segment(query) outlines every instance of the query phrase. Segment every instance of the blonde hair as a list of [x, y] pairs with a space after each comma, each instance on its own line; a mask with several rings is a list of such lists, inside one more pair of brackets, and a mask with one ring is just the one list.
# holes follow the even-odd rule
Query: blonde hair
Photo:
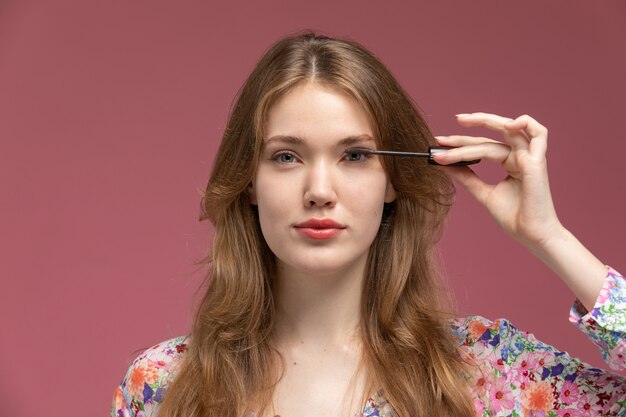
[[[421, 152], [434, 142], [431, 132], [411, 101], [383, 64], [372, 54], [355, 42], [304, 33], [281, 40], [267, 51], [244, 84], [233, 107], [202, 202], [201, 219], [211, 219], [215, 230], [212, 250], [205, 260], [209, 267], [206, 292], [197, 312], [190, 337], [189, 349], [175, 379], [168, 389], [160, 409], [160, 417], [243, 417], [253, 397], [261, 406], [261, 414], [270, 401], [281, 374], [279, 356], [270, 341], [275, 318], [273, 293], [275, 260], [262, 235], [256, 212], [250, 204], [246, 191], [256, 169], [266, 114], [276, 99], [300, 83], [308, 81], [320, 82], [351, 94], [371, 118], [379, 148]], [[432, 416], [473, 416], [472, 400], [461, 371], [464, 364], [457, 352], [446, 312], [450, 305], [442, 294], [434, 247], [439, 238], [454, 192], [450, 179], [439, 169], [414, 160], [384, 158], [382, 163], [397, 193], [397, 199], [385, 207], [382, 224], [370, 250], [361, 307], [362, 360], [370, 380], [377, 384], [399, 417]]]

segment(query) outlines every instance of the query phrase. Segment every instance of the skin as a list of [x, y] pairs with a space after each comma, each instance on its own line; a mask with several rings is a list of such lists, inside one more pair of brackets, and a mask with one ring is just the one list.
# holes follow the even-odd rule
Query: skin
[[484, 183], [469, 167], [448, 167], [448, 173], [488, 211], [503, 230], [526, 247], [556, 273], [588, 310], [592, 310], [606, 277], [607, 268], [560, 223], [554, 208], [549, 187], [546, 157], [548, 130], [527, 114], [514, 119], [487, 113], [457, 114], [457, 122], [464, 127], [484, 127], [499, 133], [504, 137], [504, 143], [487, 138], [457, 135], [437, 138], [440, 144], [457, 148], [435, 157], [438, 162], [444, 164], [457, 162], [461, 160], [484, 159], [500, 164], [508, 174], [505, 179], [495, 184]]
[[[345, 149], [356, 146], [374, 149], [373, 130], [366, 114], [352, 97], [336, 89], [312, 81], [297, 86], [277, 101], [268, 112], [264, 144], [257, 170], [249, 190], [250, 202], [258, 206], [260, 224], [265, 239], [277, 259], [276, 294], [276, 330], [274, 341], [286, 362], [285, 374], [274, 392], [274, 415], [307, 415], [312, 408], [321, 415], [349, 415], [352, 396], [350, 381], [355, 383], [357, 393], [363, 392], [363, 378], [355, 373], [359, 370], [360, 343], [357, 331], [360, 318], [360, 298], [368, 252], [380, 225], [384, 203], [395, 200], [395, 193], [377, 156], [346, 155]], [[317, 240], [303, 235], [295, 226], [313, 218], [331, 219], [346, 227], [330, 239]]]
[[[395, 200], [395, 193], [377, 157], [371, 156], [363, 161], [353, 161], [344, 150], [355, 145], [375, 149], [370, 121], [358, 103], [344, 92], [310, 81], [296, 87], [276, 102], [269, 111], [261, 159], [249, 190], [250, 202], [257, 205], [263, 235], [277, 259], [276, 322], [275, 344], [285, 360], [285, 373], [275, 391], [273, 415], [307, 415], [311, 409], [322, 415], [349, 415], [359, 411], [350, 405], [363, 390], [363, 375], [359, 374], [360, 343], [358, 333], [360, 297], [368, 250], [379, 227], [384, 203]], [[487, 184], [467, 167], [447, 167], [450, 175], [485, 207], [504, 231], [521, 243], [553, 269], [584, 305], [591, 310], [606, 277], [607, 269], [558, 220], [550, 194], [546, 163], [547, 129], [527, 115], [512, 119], [485, 113], [457, 116], [459, 124], [465, 127], [482, 126], [502, 134], [504, 143], [487, 138], [457, 135], [437, 138], [440, 144], [457, 148], [435, 157], [440, 164], [480, 158], [500, 164], [509, 175], [498, 184]], [[346, 227], [331, 239], [315, 240], [302, 235], [294, 226], [310, 218], [331, 218]], [[358, 143], [341, 142], [345, 137], [361, 137]]]

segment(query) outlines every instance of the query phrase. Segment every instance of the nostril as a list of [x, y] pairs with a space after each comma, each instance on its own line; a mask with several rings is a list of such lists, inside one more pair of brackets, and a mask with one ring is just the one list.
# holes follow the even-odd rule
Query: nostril
[[323, 207], [332, 207], [334, 204], [335, 203], [331, 200], [322, 201], [312, 200], [308, 200], [308, 201], [307, 205], [310, 207], [316, 207], [314, 206]]

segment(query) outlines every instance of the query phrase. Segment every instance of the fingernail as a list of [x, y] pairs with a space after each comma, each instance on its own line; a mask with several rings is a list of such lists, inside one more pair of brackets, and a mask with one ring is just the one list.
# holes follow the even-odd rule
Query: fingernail
[[448, 150], [449, 149], [441, 148], [431, 148], [430, 150], [430, 154], [432, 158], [441, 156], [446, 154]]
[[435, 139], [440, 140], [442, 139], [443, 140], [447, 139], [447, 136], [435, 136], [434, 135]]
[[462, 114], [457, 114], [456, 117], [466, 117], [471, 116], [471, 114], [461, 113]]

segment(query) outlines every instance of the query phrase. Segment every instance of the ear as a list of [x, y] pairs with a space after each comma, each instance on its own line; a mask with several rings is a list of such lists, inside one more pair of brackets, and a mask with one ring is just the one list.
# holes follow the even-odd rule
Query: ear
[[396, 191], [390, 181], [388, 181], [387, 184], [386, 189], [384, 202], [386, 203], [390, 203], [394, 201], [397, 197]]
[[247, 192], [249, 199], [249, 203], [252, 205], [257, 205], [256, 193], [255, 191], [252, 183], [250, 183], [247, 188]]

